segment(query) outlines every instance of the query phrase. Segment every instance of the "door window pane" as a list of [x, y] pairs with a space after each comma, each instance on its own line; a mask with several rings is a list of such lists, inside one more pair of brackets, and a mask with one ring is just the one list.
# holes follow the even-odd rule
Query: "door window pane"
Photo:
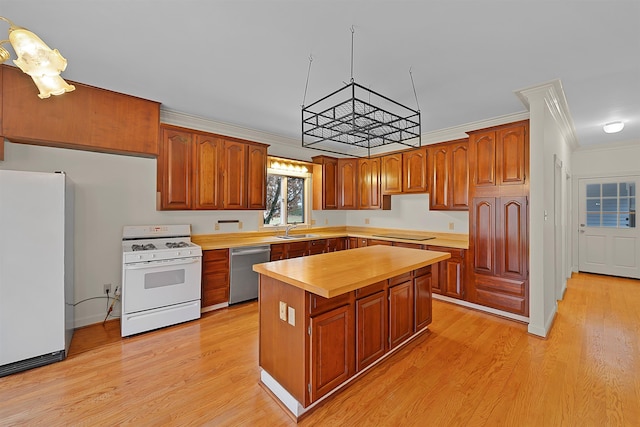
[[622, 182], [618, 183], [588, 184], [586, 187], [586, 223], [587, 227], [635, 228], [635, 183], [631, 182]]

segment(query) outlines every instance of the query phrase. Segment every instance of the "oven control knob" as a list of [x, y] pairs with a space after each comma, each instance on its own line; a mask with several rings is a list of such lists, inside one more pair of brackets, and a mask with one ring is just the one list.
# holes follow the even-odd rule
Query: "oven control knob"
[[177, 256], [180, 256], [181, 254], [180, 250], [179, 252], [178, 250], [176, 253]]
[[151, 258], [155, 258], [155, 254], [151, 254]]
[[142, 259], [142, 256], [140, 255], [136, 256], [139, 258], [137, 259]]

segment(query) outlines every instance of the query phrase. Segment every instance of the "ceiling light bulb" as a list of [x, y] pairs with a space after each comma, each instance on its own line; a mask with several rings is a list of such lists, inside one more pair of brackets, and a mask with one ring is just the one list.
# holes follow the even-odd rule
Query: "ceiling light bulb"
[[621, 131], [624, 127], [624, 123], [621, 121], [614, 121], [616, 122], [611, 122], [604, 125], [603, 129], [605, 133], [616, 133]]

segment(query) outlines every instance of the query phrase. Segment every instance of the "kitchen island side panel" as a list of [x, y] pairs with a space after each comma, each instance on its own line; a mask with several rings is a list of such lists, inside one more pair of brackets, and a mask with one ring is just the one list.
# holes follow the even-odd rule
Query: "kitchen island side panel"
[[[261, 274], [259, 288], [260, 313], [259, 354], [259, 365], [266, 371], [299, 402], [305, 402], [306, 387], [305, 382], [306, 374], [305, 370], [307, 357], [305, 353], [305, 291]], [[280, 319], [280, 302], [286, 304], [286, 320]], [[288, 320], [290, 312], [289, 308], [293, 308], [295, 312], [295, 325], [291, 325]]]

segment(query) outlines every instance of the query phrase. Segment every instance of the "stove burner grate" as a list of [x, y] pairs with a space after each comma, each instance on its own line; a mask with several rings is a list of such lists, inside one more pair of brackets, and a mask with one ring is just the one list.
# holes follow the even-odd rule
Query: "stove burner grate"
[[132, 249], [133, 251], [152, 250], [156, 249], [156, 247], [154, 244], [150, 243], [146, 244], [134, 244], [132, 245]]
[[179, 242], [167, 242], [166, 245], [169, 248], [180, 248], [187, 247], [190, 245], [186, 242], [183, 241]]

